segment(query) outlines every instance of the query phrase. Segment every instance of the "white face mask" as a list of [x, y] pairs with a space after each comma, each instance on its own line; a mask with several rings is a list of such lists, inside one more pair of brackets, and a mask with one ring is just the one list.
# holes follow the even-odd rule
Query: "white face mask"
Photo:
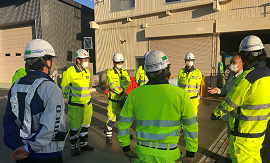
[[83, 62], [82, 67], [84, 68], [88, 68], [88, 63], [90, 62]]
[[122, 67], [122, 65], [118, 64], [116, 66], [117, 69], [121, 69]]
[[239, 68], [237, 68], [237, 65], [233, 64], [230, 65], [230, 69], [233, 73], [234, 72], [238, 71]]
[[195, 62], [187, 61], [186, 62], [187, 67], [189, 67], [193, 66], [193, 63]]

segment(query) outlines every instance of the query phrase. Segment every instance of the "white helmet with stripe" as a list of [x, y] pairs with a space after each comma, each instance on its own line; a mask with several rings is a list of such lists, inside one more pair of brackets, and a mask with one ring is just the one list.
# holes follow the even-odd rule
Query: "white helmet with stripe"
[[161, 70], [167, 68], [170, 63], [167, 57], [164, 52], [158, 51], [151, 51], [147, 56], [145, 62], [145, 72], [153, 72]]
[[124, 62], [124, 58], [122, 54], [120, 53], [116, 53], [113, 55], [113, 59], [111, 59], [115, 62]]
[[241, 42], [239, 48], [239, 52], [244, 51], [246, 52], [251, 51], [255, 51], [259, 50], [264, 49], [264, 46], [260, 38], [254, 35], [252, 35], [245, 37]]

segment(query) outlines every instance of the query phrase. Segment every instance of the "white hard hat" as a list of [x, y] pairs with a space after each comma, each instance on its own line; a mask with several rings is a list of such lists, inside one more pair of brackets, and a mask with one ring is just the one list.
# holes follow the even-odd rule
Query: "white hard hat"
[[42, 57], [46, 55], [49, 55], [55, 57], [55, 52], [53, 48], [47, 41], [40, 39], [36, 39], [32, 40], [27, 44], [25, 49], [24, 58], [31, 58]]
[[149, 53], [150, 52], [146, 52], [144, 55], [144, 58], [146, 58]]
[[145, 63], [145, 72], [154, 72], [160, 70], [165, 69], [170, 63], [167, 57], [164, 53], [165, 52], [157, 51], [152, 51], [147, 55]]
[[185, 59], [183, 60], [195, 60], [195, 57], [193, 53], [189, 52], [185, 55]]
[[120, 53], [116, 53], [113, 55], [113, 59], [111, 59], [115, 62], [124, 62], [124, 58], [122, 54]]
[[75, 59], [76, 58], [90, 58], [89, 54], [86, 50], [82, 49], [79, 49], [76, 53]]
[[241, 42], [239, 48], [239, 52], [242, 51], [255, 51], [259, 50], [264, 49], [263, 43], [262, 42], [260, 38], [254, 35], [252, 35], [245, 37]]

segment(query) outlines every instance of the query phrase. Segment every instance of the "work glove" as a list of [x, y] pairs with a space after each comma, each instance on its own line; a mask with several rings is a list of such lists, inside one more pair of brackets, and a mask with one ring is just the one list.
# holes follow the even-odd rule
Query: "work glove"
[[221, 116], [217, 117], [212, 113], [210, 118], [212, 121], [217, 120], [220, 118], [220, 117]]

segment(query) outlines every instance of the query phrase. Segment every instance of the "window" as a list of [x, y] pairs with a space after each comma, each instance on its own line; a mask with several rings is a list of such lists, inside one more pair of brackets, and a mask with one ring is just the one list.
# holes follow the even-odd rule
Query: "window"
[[133, 9], [135, 8], [135, 0], [111, 0], [111, 11], [120, 11], [124, 10]]
[[192, 0], [165, 0], [166, 3], [172, 3], [181, 2], [194, 1]]
[[84, 37], [84, 49], [93, 49], [92, 37]]

